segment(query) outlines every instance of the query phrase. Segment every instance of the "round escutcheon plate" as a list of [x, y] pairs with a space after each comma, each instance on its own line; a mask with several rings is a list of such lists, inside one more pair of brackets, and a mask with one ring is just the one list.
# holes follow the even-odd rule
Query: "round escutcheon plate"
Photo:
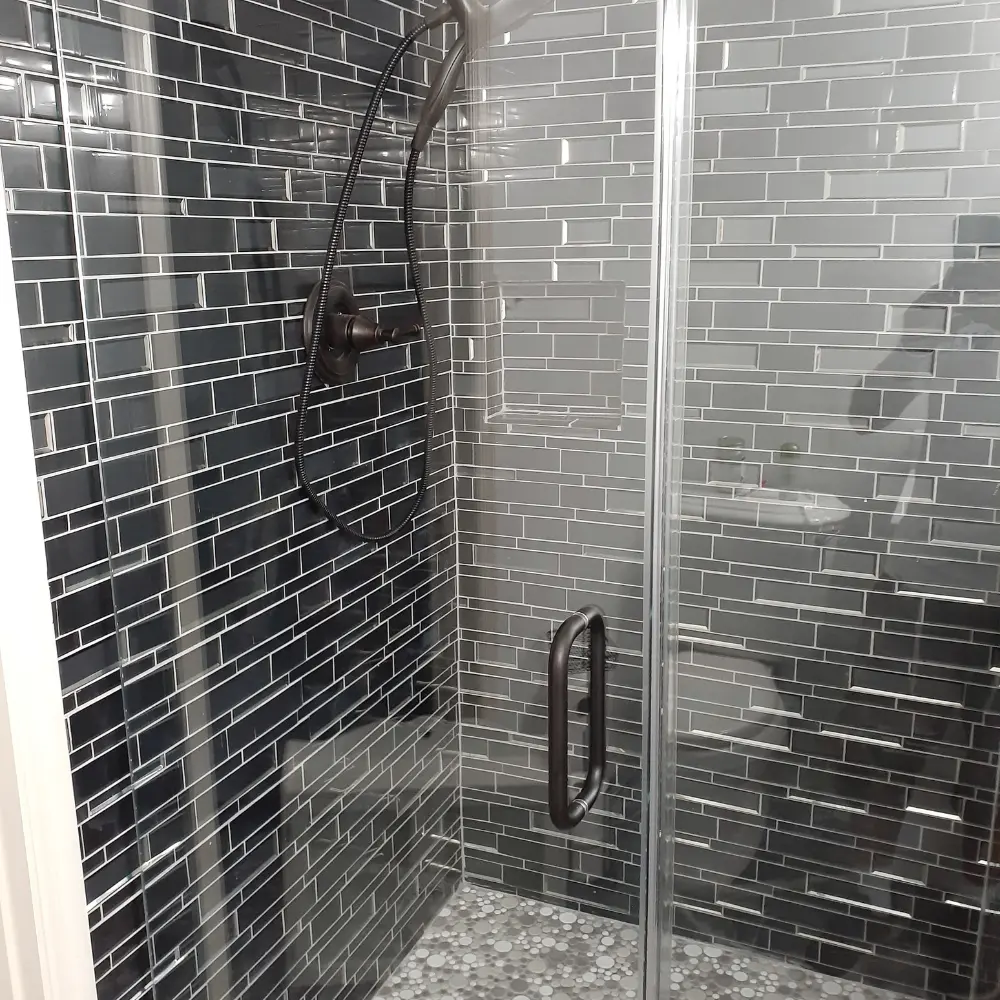
[[[332, 386], [356, 380], [357, 376], [358, 352], [330, 346], [329, 338], [324, 337], [321, 342], [317, 360], [316, 375], [325, 385]], [[333, 282], [330, 287], [323, 326], [329, 329], [331, 317], [339, 313], [353, 315], [358, 314], [358, 308], [351, 290], [342, 282]], [[303, 313], [303, 338], [307, 353], [311, 348], [316, 311], [320, 298], [321, 284], [317, 283], [308, 296]]]

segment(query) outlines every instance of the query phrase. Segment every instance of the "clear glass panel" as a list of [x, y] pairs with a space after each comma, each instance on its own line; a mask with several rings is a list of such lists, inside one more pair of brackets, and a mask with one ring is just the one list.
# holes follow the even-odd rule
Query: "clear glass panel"
[[[0, 25], [0, 139], [80, 824], [100, 1000], [344, 1000], [408, 990], [638, 996], [644, 986], [643, 877], [651, 744], [647, 495], [655, 430], [648, 405], [654, 228], [658, 3], [548, 3], [507, 30], [480, 37], [464, 91], [421, 159], [415, 214], [439, 373], [429, 491], [413, 530], [387, 546], [360, 546], [325, 528], [295, 482], [292, 458], [302, 374], [302, 304], [317, 278], [360, 117], [393, 47], [432, 6], [411, 2], [5, 0]], [[372, 532], [396, 523], [415, 495], [421, 466], [426, 356], [419, 344], [396, 344], [362, 356], [356, 382], [314, 392], [305, 465], [332, 505]], [[452, 25], [419, 41], [384, 97], [346, 224], [343, 261], [361, 309], [388, 327], [417, 320], [401, 216], [406, 149], [433, 71], [457, 35]], [[608, 766], [600, 799], [571, 833], [550, 822], [545, 760], [548, 650], [560, 623], [591, 603], [608, 620]], [[570, 660], [569, 781], [581, 780], [589, 738], [584, 635]], [[389, 976], [423, 934], [400, 976]]]
[[[655, 149], [657, 2], [548, 5], [509, 34], [491, 31], [469, 73], [469, 103], [457, 111], [449, 151], [460, 200], [452, 215], [456, 398], [465, 869], [469, 895], [522, 913], [522, 932], [503, 961], [503, 976], [515, 976], [514, 996], [543, 984], [558, 995], [579, 996], [595, 990], [636, 997], [642, 986], [643, 835], [644, 641], [646, 630], [646, 489], [652, 425], [647, 408]], [[601, 608], [607, 624], [608, 768], [604, 791], [586, 818], [568, 833], [555, 829], [549, 816], [546, 713], [549, 648], [560, 625], [587, 605]], [[589, 696], [583, 646], [570, 662], [570, 781], [579, 788], [587, 766]], [[537, 958], [525, 945], [542, 938]]]
[[[694, 202], [684, 454], [675, 890], [678, 935], [735, 949], [735, 989], [838, 993], [881, 987], [913, 997], [992, 995], [997, 984], [993, 878], [997, 767], [996, 717], [998, 368], [996, 92], [1000, 11], [995, 4], [906, 0], [704, 0], [698, 11]], [[674, 967], [689, 985], [720, 956], [699, 944], [677, 951]]]
[[[342, 5], [206, 4], [57, 5], [55, 31], [62, 87], [40, 111], [60, 117], [67, 137], [72, 224], [65, 227], [82, 276], [83, 311], [64, 309], [96, 429], [87, 455], [108, 533], [101, 593], [110, 627], [105, 647], [83, 632], [69, 725], [82, 760], [108, 741], [105, 700], [117, 706], [117, 784], [102, 774], [78, 789], [91, 888], [94, 949], [102, 998], [345, 996], [371, 994], [450, 894], [460, 876], [455, 551], [447, 369], [443, 378], [430, 493], [414, 530], [387, 547], [358, 546], [324, 530], [302, 499], [290, 461], [294, 410], [302, 381], [301, 304], [318, 274], [352, 131], [392, 47], [417, 14], [382, 2], [357, 12]], [[405, 344], [362, 359], [357, 383], [317, 393], [309, 427], [309, 470], [369, 531], [393, 523], [414, 495], [423, 432], [422, 353]], [[414, 121], [429, 61], [442, 58], [441, 32], [409, 58], [383, 104], [346, 235], [357, 303], [387, 324], [412, 320], [415, 312], [402, 247], [403, 124]], [[419, 185], [418, 217], [436, 335], [447, 343], [446, 188], [443, 133], [432, 142]], [[26, 256], [44, 252], [48, 236], [27, 217], [13, 235]], [[59, 319], [53, 287], [44, 321]], [[57, 377], [59, 358], [44, 359], [50, 380]]]

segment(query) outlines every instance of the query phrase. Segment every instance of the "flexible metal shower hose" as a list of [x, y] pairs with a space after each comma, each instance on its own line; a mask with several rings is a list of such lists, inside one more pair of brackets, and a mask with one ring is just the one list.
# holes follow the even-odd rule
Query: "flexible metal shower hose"
[[400, 523], [383, 533], [367, 533], [352, 525], [328, 506], [308, 477], [305, 466], [305, 447], [308, 407], [315, 377], [333, 272], [338, 263], [343, 230], [355, 183], [360, 172], [364, 154], [384, 93], [405, 53], [429, 26], [424, 21], [405, 36], [393, 51], [377, 83], [363, 121], [348, 167], [332, 227], [321, 274], [320, 287], [298, 409], [294, 461], [297, 478], [310, 501], [329, 522], [349, 537], [366, 543], [379, 544], [396, 539], [408, 529], [424, 500], [427, 490], [437, 401], [436, 356], [433, 339], [428, 323], [413, 216], [414, 190], [420, 151], [412, 148], [407, 164], [404, 187], [404, 228], [408, 262], [420, 317], [427, 357], [425, 380], [425, 434], [422, 468], [417, 493], [407, 513]]

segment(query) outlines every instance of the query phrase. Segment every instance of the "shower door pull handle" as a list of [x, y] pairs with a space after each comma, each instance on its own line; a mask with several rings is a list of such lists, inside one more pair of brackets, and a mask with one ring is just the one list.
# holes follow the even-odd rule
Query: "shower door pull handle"
[[[557, 829], [567, 831], [579, 825], [594, 805], [602, 789], [606, 762], [606, 628], [603, 613], [595, 606], [587, 606], [566, 619], [555, 634], [550, 649], [548, 669], [548, 790], [550, 818]], [[589, 739], [589, 758], [587, 775], [583, 788], [573, 800], [569, 800], [568, 747], [568, 681], [570, 652], [574, 641], [588, 627], [591, 632], [590, 654]]]

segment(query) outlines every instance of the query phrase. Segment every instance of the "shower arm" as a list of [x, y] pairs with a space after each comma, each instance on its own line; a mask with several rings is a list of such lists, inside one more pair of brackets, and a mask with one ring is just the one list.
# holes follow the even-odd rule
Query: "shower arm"
[[460, 35], [447, 54], [436, 74], [414, 133], [411, 148], [418, 152], [424, 149], [434, 129], [440, 121], [452, 99], [461, 79], [466, 61], [492, 39], [501, 36], [523, 24], [544, 5], [545, 0], [500, 0], [488, 6], [477, 0], [449, 0], [426, 19], [429, 29], [455, 19], [460, 25]]

